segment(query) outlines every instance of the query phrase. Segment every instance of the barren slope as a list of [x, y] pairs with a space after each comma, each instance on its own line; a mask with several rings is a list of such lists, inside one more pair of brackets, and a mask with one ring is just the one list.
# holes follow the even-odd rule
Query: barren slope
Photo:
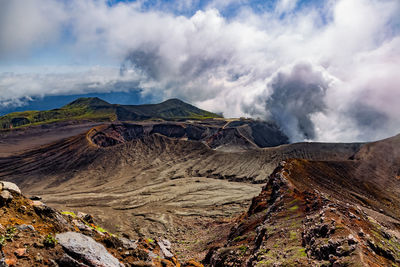
[[[47, 204], [60, 208], [83, 211], [95, 215], [111, 232], [124, 232], [136, 235], [153, 235], [164, 236], [175, 242], [181, 252], [187, 255], [193, 255], [193, 251], [205, 251], [207, 241], [220, 238], [230, 228], [223, 226], [229, 223], [229, 218], [242, 212], [249, 205], [251, 198], [260, 193], [262, 183], [267, 181], [267, 177], [282, 159], [298, 157], [316, 160], [338, 160], [350, 158], [359, 148], [361, 144], [332, 144], [302, 143], [262, 149], [258, 148], [244, 149], [241, 142], [230, 143], [228, 147], [237, 149], [211, 149], [226, 145], [225, 139], [214, 135], [202, 142], [188, 139], [187, 132], [183, 135], [175, 135], [182, 129], [176, 126], [168, 127], [153, 124], [145, 126], [152, 128], [141, 135], [133, 135], [132, 129], [110, 130], [110, 126], [97, 127], [86, 134], [82, 134], [59, 141], [22, 154], [0, 159], [0, 179], [15, 181], [26, 193], [42, 195]], [[108, 142], [110, 138], [119, 142]]]
[[67, 121], [69, 122], [64, 122], [41, 125], [9, 130], [0, 130], [0, 157], [6, 157], [18, 153], [32, 149], [36, 147], [54, 142], [86, 132], [99, 123], [92, 122], [82, 122]]
[[237, 220], [227, 239], [215, 243], [205, 261], [212, 266], [270, 266], [274, 264], [288, 266], [400, 266], [400, 185], [398, 174], [400, 163], [400, 135], [392, 138], [364, 145], [349, 161], [323, 161], [291, 160], [284, 162], [275, 170], [260, 195], [253, 199], [249, 210]]

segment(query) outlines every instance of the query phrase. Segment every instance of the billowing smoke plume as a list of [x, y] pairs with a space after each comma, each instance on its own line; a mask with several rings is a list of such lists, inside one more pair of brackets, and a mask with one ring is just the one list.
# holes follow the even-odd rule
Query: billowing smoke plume
[[311, 140], [316, 138], [315, 126], [311, 118], [312, 114], [323, 112], [326, 107], [324, 100], [325, 95], [331, 81], [326, 78], [321, 71], [313, 70], [312, 65], [302, 64], [297, 64], [288, 73], [280, 72], [276, 75], [268, 85], [271, 89], [272, 93], [266, 100], [266, 107], [271, 114], [271, 119], [279, 123], [285, 132], [289, 134], [292, 140], [302, 140], [307, 139]]
[[[177, 10], [164, 4], [164, 10], [145, 8], [145, 1], [109, 6], [106, 1], [83, 0], [63, 2], [46, 0], [41, 8], [28, 5], [37, 15], [49, 10], [42, 7], [54, 8], [62, 16], [50, 17], [52, 27], [43, 32], [38, 28], [39, 33], [45, 35], [49, 43], [64, 47], [77, 62], [83, 58], [102, 57], [119, 68], [100, 67], [60, 73], [0, 73], [1, 103], [9, 103], [11, 99], [20, 99], [26, 96], [67, 93], [129, 90], [129, 86], [160, 98], [178, 97], [229, 117], [247, 116], [275, 120], [293, 141], [308, 140], [333, 141], [359, 141], [383, 138], [400, 132], [400, 78], [398, 74], [400, 62], [400, 2], [396, 0], [349, 0], [327, 1], [323, 4], [302, 6], [301, 0], [277, 0], [274, 7], [256, 12], [251, 9], [250, 1], [210, 1], [197, 12], [190, 12], [199, 1], [186, 1], [184, 5], [179, 5], [179, 13], [187, 16], [176, 15]], [[64, 46], [53, 33], [61, 27], [67, 27], [72, 40]], [[13, 47], [0, 38], [0, 57], [6, 55], [9, 60]], [[43, 39], [33, 38], [24, 42], [25, 53], [43, 43]], [[28, 26], [33, 29], [43, 24], [38, 15]], [[4, 36], [10, 25], [5, 21], [0, 27], [0, 36]], [[235, 14], [229, 17], [223, 16], [233, 4], [236, 9]], [[21, 50], [21, 45], [15, 53]]]

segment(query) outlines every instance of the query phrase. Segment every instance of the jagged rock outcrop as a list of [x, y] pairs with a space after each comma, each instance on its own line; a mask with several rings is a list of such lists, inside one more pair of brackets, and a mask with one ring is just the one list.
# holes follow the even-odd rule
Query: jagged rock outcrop
[[188, 140], [201, 141], [206, 144], [211, 148], [215, 149], [217, 148], [226, 150], [239, 149], [243, 150], [277, 146], [288, 143], [288, 138], [275, 124], [267, 122], [249, 120], [236, 120], [226, 121], [220, 119], [216, 120], [195, 121], [177, 122], [163, 122], [129, 123], [117, 123], [96, 127], [91, 130], [87, 136], [93, 144], [103, 147], [108, 147], [138, 139], [148, 135], [159, 134], [172, 138], [183, 138]]
[[[381, 186], [385, 184], [382, 180], [378, 187], [361, 190], [357, 179], [345, 179], [357, 171], [358, 166], [366, 167], [366, 162], [312, 162], [304, 160], [288, 160], [280, 165], [269, 178], [260, 195], [254, 198], [248, 211], [238, 218], [225, 242], [212, 247], [204, 261], [209, 266], [397, 266], [400, 262], [400, 224], [398, 198], [393, 194], [393, 187], [390, 191]], [[392, 198], [392, 204], [390, 209], [383, 207], [375, 197]], [[383, 178], [390, 182], [397, 178], [389, 174]], [[370, 179], [375, 182], [383, 177], [379, 176]], [[345, 188], [341, 181], [346, 181]], [[368, 196], [369, 202], [365, 202]], [[400, 163], [395, 161], [395, 165]]]

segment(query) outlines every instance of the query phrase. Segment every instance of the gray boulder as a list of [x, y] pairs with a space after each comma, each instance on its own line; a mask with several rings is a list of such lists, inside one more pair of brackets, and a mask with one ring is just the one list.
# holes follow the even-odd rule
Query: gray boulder
[[31, 225], [21, 224], [23, 225], [20, 225], [16, 226], [17, 229], [21, 231], [25, 231], [29, 230], [31, 231], [35, 231], [35, 228]]
[[0, 203], [4, 203], [3, 204], [10, 202], [13, 198], [12, 194], [7, 190], [4, 190], [0, 192]]
[[123, 237], [122, 237], [118, 239], [122, 242], [122, 246], [126, 249], [136, 249], [137, 247], [137, 246], [136, 242], [135, 242]]
[[58, 242], [69, 255], [76, 260], [81, 261], [89, 266], [96, 267], [120, 267], [124, 265], [119, 262], [115, 257], [108, 252], [102, 244], [98, 243], [90, 237], [84, 235], [79, 233], [73, 232], [64, 232], [66, 233], [57, 234], [56, 238]]
[[157, 242], [162, 252], [166, 259], [167, 258], [172, 258], [174, 255], [169, 251], [171, 248], [171, 243], [167, 240], [163, 239], [165, 240], [162, 240]]
[[19, 194], [21, 194], [21, 192], [19, 188], [16, 184], [9, 182], [4, 181], [0, 181], [0, 184], [2, 184], [2, 190], [14, 191], [15, 192]]

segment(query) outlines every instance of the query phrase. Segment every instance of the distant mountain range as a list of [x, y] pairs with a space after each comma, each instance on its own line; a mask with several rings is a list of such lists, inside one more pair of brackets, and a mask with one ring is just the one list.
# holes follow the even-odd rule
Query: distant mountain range
[[31, 125], [43, 124], [60, 121], [71, 120], [112, 121], [138, 121], [159, 119], [162, 120], [176, 120], [199, 119], [219, 118], [221, 116], [211, 112], [203, 110], [177, 99], [171, 99], [158, 104], [134, 105], [127, 105], [111, 104], [97, 97], [89, 97], [87, 98], [80, 98], [58, 109], [54, 109], [45, 111], [32, 111], [14, 112], [0, 117], [0, 129], [6, 129]]

